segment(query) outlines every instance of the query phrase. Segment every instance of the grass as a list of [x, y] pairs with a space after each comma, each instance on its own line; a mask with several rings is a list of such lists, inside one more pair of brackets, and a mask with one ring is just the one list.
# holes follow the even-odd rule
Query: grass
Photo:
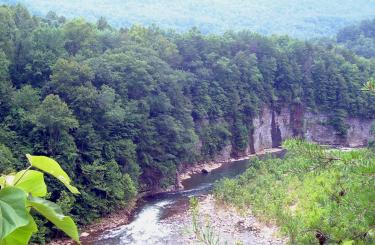
[[328, 151], [317, 145], [298, 140], [288, 140], [283, 145], [288, 151], [284, 159], [273, 159], [259, 160], [241, 176], [234, 180], [224, 179], [216, 185], [215, 196], [218, 200], [231, 204], [242, 210], [246, 210], [250, 208], [257, 217], [268, 222], [274, 222], [281, 228], [281, 232], [289, 237], [289, 244], [374, 244], [375, 220], [375, 154], [367, 149], [354, 150], [349, 152], [342, 152], [338, 150]]

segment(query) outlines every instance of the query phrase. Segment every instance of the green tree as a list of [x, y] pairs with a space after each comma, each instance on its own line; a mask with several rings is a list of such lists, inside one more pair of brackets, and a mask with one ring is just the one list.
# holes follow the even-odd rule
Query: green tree
[[48, 27], [39, 27], [32, 32], [31, 37], [31, 52], [28, 58], [28, 63], [26, 66], [25, 71], [28, 80], [35, 86], [41, 87], [46, 81], [48, 81], [52, 73], [52, 69], [59, 57], [65, 55], [63, 34], [59, 29]]
[[4, 119], [6, 114], [9, 112], [11, 105], [12, 104], [10, 104], [13, 91], [14, 90], [11, 81], [8, 79], [10, 78], [9, 73], [9, 64], [10, 64], [5, 54], [1, 49], [0, 52], [0, 115], [2, 119]]
[[16, 165], [16, 160], [13, 155], [10, 149], [6, 146], [2, 144], [0, 144], [0, 172], [5, 174], [9, 173], [13, 171]]
[[[128, 174], [123, 172], [115, 161], [106, 162], [106, 163], [95, 161], [94, 163], [81, 166], [83, 183], [86, 187], [82, 192], [82, 196], [77, 199], [84, 203], [84, 207], [92, 210], [86, 217], [82, 217], [82, 220], [91, 220], [114, 211], [118, 208], [125, 206], [135, 196], [137, 189], [133, 181]], [[80, 208], [78, 207], [73, 207], [73, 212]]]
[[77, 61], [60, 58], [52, 68], [52, 73], [51, 80], [45, 85], [44, 90], [48, 93], [55, 93], [59, 95], [63, 99], [70, 103], [75, 100], [76, 97], [80, 95], [76, 91], [78, 87], [83, 86], [90, 86], [90, 82], [93, 78], [93, 74], [91, 70], [87, 65], [79, 64]]
[[69, 134], [69, 130], [76, 128], [79, 126], [78, 122], [65, 102], [64, 102], [56, 95], [48, 95], [43, 101], [40, 106], [36, 109], [35, 114], [31, 117], [36, 126], [36, 130], [40, 131], [42, 137], [40, 140], [46, 144], [47, 152], [49, 155], [64, 154], [70, 154], [71, 150], [67, 152], [64, 152], [68, 149], [70, 149], [74, 146], [74, 142], [71, 135]]
[[87, 45], [88, 45], [91, 39], [94, 35], [95, 34], [95, 30], [92, 24], [88, 23], [83, 19], [76, 19], [66, 23], [63, 27], [63, 33], [66, 41], [65, 42], [65, 48], [69, 54], [74, 56], [75, 55]]

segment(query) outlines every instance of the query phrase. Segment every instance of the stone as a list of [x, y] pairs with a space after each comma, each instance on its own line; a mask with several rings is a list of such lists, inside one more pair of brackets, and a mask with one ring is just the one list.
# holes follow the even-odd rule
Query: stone
[[206, 169], [202, 169], [201, 172], [203, 174], [208, 174], [210, 172]]
[[81, 233], [80, 237], [86, 237], [90, 235], [88, 232], [85, 232]]

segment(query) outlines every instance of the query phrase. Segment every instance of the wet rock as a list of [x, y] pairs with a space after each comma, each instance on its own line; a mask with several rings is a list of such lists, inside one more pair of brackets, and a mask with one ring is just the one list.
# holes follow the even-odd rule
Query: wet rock
[[208, 174], [210, 172], [206, 169], [202, 169], [201, 172], [203, 174]]

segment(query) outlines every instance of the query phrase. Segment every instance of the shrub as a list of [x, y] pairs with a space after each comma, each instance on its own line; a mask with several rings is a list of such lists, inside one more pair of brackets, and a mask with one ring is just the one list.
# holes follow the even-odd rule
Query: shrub
[[290, 244], [324, 244], [329, 243], [340, 244], [344, 243], [367, 244], [373, 244], [374, 238], [375, 209], [373, 204], [375, 193], [374, 175], [375, 171], [375, 154], [369, 150], [363, 149], [344, 152], [337, 150], [325, 150], [317, 145], [298, 140], [285, 141], [284, 146], [288, 151], [284, 159], [269, 159], [260, 161], [235, 180], [230, 181], [224, 180], [218, 183], [215, 189], [215, 196], [219, 200], [233, 204], [242, 209], [251, 207], [253, 212], [260, 218], [269, 221], [275, 221], [283, 233], [288, 235]]

